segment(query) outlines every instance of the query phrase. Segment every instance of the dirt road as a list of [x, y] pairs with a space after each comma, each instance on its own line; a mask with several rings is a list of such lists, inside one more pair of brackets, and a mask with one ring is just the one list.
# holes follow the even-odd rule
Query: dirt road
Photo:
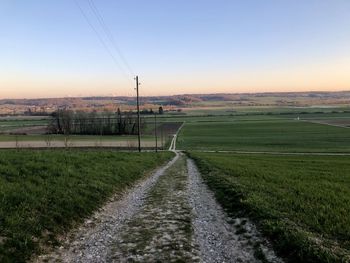
[[246, 218], [229, 218], [215, 199], [212, 193], [203, 182], [195, 164], [180, 153], [176, 153], [174, 159], [125, 194], [122, 198], [118, 197], [110, 202], [79, 228], [71, 233], [64, 241], [62, 246], [51, 253], [37, 258], [34, 262], [282, 262], [274, 253], [267, 241], [262, 238], [253, 224]]
[[[137, 148], [137, 141], [133, 140], [128, 141], [128, 140], [123, 141], [111, 140], [98, 140], [98, 139], [94, 141], [84, 140], [72, 140], [67, 143], [67, 147], [73, 148], [88, 147], [111, 147], [132, 148]], [[66, 147], [65, 141], [59, 140], [54, 140], [50, 141], [50, 146], [47, 141], [20, 141], [16, 143], [15, 141], [8, 141], [0, 142], [0, 148], [6, 149], [13, 148], [62, 148]], [[141, 146], [146, 148], [155, 147], [155, 141], [143, 141]]]
[[338, 152], [340, 153], [332, 152], [288, 152], [268, 151], [247, 151], [227, 150], [196, 150], [196, 152], [211, 153], [222, 153], [243, 154], [252, 154], [273, 155], [292, 155], [299, 156], [297, 155], [304, 156], [349, 156], [350, 154], [349, 152]]
[[350, 128], [350, 120], [348, 119], [326, 119], [324, 120], [303, 120], [303, 121], [312, 123], [317, 124], [332, 126], [336, 127], [345, 128]]

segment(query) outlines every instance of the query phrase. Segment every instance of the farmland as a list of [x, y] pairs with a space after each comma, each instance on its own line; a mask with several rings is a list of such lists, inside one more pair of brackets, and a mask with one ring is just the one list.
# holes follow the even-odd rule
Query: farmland
[[[46, 127], [48, 120], [42, 120], [28, 119], [24, 121], [20, 119], [16, 120], [12, 119], [12, 120], [0, 121], [0, 148], [35, 148], [78, 147], [108, 147], [130, 149], [137, 147], [137, 135], [75, 135], [69, 134], [65, 135], [61, 134], [46, 134]], [[177, 130], [181, 126], [182, 122], [175, 122], [170, 121], [166, 122], [161, 122], [157, 123], [157, 133], [158, 147], [161, 149], [166, 148], [172, 136]], [[146, 124], [141, 131], [142, 137], [141, 146], [144, 148], [154, 148], [156, 144], [155, 139], [155, 129], [152, 117]]]
[[264, 151], [287, 152], [350, 152], [350, 130], [345, 128], [289, 119], [275, 119], [264, 117], [252, 119], [236, 119], [232, 116], [230, 121], [220, 121], [220, 118], [212, 118], [212, 122], [208, 120], [199, 122], [187, 122], [180, 134], [178, 142], [178, 148], [186, 150], [209, 150], [218, 151], [222, 150], [243, 151]]
[[288, 113], [283, 111], [267, 114], [224, 115], [200, 117], [201, 116], [186, 117], [185, 127], [180, 131], [177, 147], [187, 151], [196, 162], [207, 184], [215, 193], [218, 200], [233, 217], [248, 216], [256, 222], [263, 233], [270, 238], [276, 249], [290, 261], [299, 262], [343, 262], [350, 259], [350, 222], [348, 218], [350, 203], [350, 167], [349, 156], [331, 155], [335, 153], [350, 154], [350, 129], [346, 128], [350, 114], [337, 112], [297, 114], [293, 110]]
[[[245, 108], [235, 112], [225, 109], [194, 109], [177, 114], [165, 114], [158, 117], [158, 147], [163, 136], [165, 147], [179, 127], [184, 123], [177, 140], [177, 149], [184, 150], [195, 160], [206, 183], [215, 192], [217, 199], [234, 221], [239, 222], [252, 219], [264, 236], [269, 238], [281, 256], [296, 262], [335, 262], [349, 258], [350, 222], [348, 218], [350, 203], [350, 167], [349, 163], [350, 145], [350, 129], [331, 125], [347, 124], [350, 117], [347, 109], [326, 109], [320, 113], [321, 108], [296, 109], [280, 108]], [[41, 254], [45, 248], [44, 243], [49, 247], [60, 244], [58, 237], [81, 225], [82, 220], [104, 205], [109, 196], [130, 186], [148, 172], [170, 158], [171, 153], [119, 153], [115, 150], [97, 149], [102, 146], [133, 150], [137, 145], [137, 135], [78, 135], [12, 134], [0, 134], [0, 146], [7, 144], [18, 150], [0, 151], [1, 186], [0, 191], [1, 208], [0, 251], [4, 260], [14, 258], [21, 262], [36, 253]], [[154, 116], [146, 116], [147, 124], [142, 132], [143, 147], [154, 147]], [[175, 169], [180, 176], [169, 179], [169, 171], [163, 171], [165, 177], [159, 181], [171, 184], [171, 180], [185, 180], [194, 171], [185, 169], [185, 162], [181, 161], [181, 169]], [[254, 242], [248, 237], [250, 227], [233, 223], [224, 227], [249, 242]], [[171, 225], [163, 224], [153, 210], [146, 210], [142, 212], [150, 215], [155, 226], [163, 225], [155, 232], [165, 234], [172, 233]], [[13, 127], [39, 126], [48, 120], [33, 120], [7, 122]], [[69, 142], [65, 150], [51, 149], [37, 151], [21, 149], [32, 143], [41, 147], [63, 147], [66, 137]], [[253, 259], [259, 251], [260, 241], [254, 245], [243, 245]], [[125, 225], [126, 236], [135, 242], [142, 242], [132, 235], [134, 230]], [[174, 205], [165, 211], [172, 218], [178, 216]], [[190, 230], [195, 219], [190, 217], [187, 223], [190, 238]], [[176, 191], [168, 194], [170, 200], [178, 195]], [[189, 193], [181, 191], [184, 199], [188, 198]], [[225, 233], [218, 242], [225, 242]], [[89, 146], [86, 150], [72, 148]], [[214, 205], [212, 215], [218, 214]], [[155, 205], [149, 200], [146, 207]], [[45, 144], [49, 137], [51, 146]], [[144, 234], [145, 230], [141, 228], [139, 233]], [[151, 192], [160, 190], [155, 187]], [[90, 256], [89, 251], [83, 257]], [[78, 244], [86, 242], [77, 240]], [[7, 125], [4, 120], [1, 125]]]
[[0, 132], [22, 128], [27, 127], [29, 127], [44, 126], [48, 124], [48, 120], [43, 117], [37, 118], [32, 117], [30, 118], [16, 118], [18, 119], [12, 118], [8, 119], [4, 118], [0, 118]]
[[[0, 138], [0, 148], [6, 149], [13, 148], [19, 149], [23, 148], [102, 148], [115, 148], [127, 150], [132, 150], [137, 148], [138, 143], [137, 136], [81, 136], [45, 135], [2, 135]], [[141, 145], [142, 148], [153, 149], [156, 144], [153, 136], [142, 136]], [[158, 148], [162, 149], [166, 147], [168, 138], [164, 136], [163, 141], [159, 138], [158, 143]]]
[[133, 153], [120, 153], [112, 151], [98, 150], [83, 151], [79, 150], [58, 150], [34, 151], [26, 150], [16, 151], [9, 150], [0, 152], [0, 262], [22, 262], [30, 257], [33, 252], [39, 252], [41, 245], [57, 244], [57, 236], [62, 234], [89, 215], [100, 206], [113, 194], [121, 192], [171, 157], [172, 153], [145, 153], [141, 154]]
[[24, 1], [1, 1], [0, 82], [0, 263], [142, 263], [350, 263], [350, 0], [280, 1], [276, 0], [162, 1], [114, 1], [110, 0]]
[[350, 260], [350, 220], [348, 216], [350, 212], [350, 167], [349, 156], [278, 156], [217, 153], [205, 153], [191, 152], [191, 156], [196, 160], [204, 178], [208, 184], [215, 192], [218, 199], [232, 214], [245, 213], [259, 223], [264, 233], [271, 237], [279, 251], [289, 255], [289, 259], [299, 262], [345, 262], [344, 260]]

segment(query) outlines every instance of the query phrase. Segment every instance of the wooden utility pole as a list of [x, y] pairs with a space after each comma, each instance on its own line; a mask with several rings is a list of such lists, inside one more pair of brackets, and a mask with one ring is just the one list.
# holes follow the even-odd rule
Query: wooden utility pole
[[141, 152], [141, 134], [140, 125], [141, 127], [140, 122], [140, 115], [139, 98], [139, 85], [138, 76], [136, 76], [135, 81], [136, 79], [136, 84], [137, 100], [137, 119], [138, 135], [138, 151]]
[[164, 146], [163, 143], [164, 145], [163, 131], [163, 126], [161, 126], [161, 146], [164, 151]]
[[155, 112], [154, 115], [154, 122], [155, 136], [155, 151], [158, 152], [158, 148], [157, 137], [157, 116]]

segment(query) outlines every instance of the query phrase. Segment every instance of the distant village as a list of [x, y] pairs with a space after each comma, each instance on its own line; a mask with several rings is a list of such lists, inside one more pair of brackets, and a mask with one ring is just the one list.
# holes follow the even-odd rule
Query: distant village
[[[142, 110], [144, 114], [157, 110], [161, 106], [165, 112], [172, 112], [180, 113], [184, 110], [194, 108], [223, 107], [227, 108], [244, 107], [305, 107], [323, 105], [323, 107], [332, 106], [349, 106], [350, 102], [350, 91], [344, 91], [342, 92], [295, 92], [273, 93], [248, 93], [226, 94], [199, 94], [147, 97], [142, 97], [140, 101]], [[89, 112], [115, 112], [119, 109], [124, 112], [134, 111], [136, 106], [136, 101], [134, 97], [79, 97], [75, 98], [58, 98], [36, 99], [0, 99], [0, 116], [14, 116], [18, 115], [37, 116], [47, 116], [60, 109], [66, 109], [74, 111]]]

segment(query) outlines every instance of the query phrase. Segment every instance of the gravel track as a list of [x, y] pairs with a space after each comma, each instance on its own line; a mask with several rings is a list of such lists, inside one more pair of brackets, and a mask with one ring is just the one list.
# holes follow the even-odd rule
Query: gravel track
[[189, 201], [192, 208], [193, 220], [193, 224], [195, 239], [200, 248], [202, 262], [270, 262], [284, 262], [277, 257], [266, 240], [263, 239], [253, 224], [246, 218], [229, 218], [224, 211], [221, 206], [217, 203], [213, 194], [204, 183], [193, 160], [188, 159], [187, 164], [189, 179]]
[[39, 256], [34, 262], [106, 262], [108, 250], [113, 242], [119, 239], [119, 232], [127, 220], [131, 219], [141, 208], [144, 203], [145, 197], [150, 190], [156, 183], [159, 177], [163, 175], [167, 169], [175, 163], [179, 157], [177, 154], [170, 162], [158, 170], [150, 177], [136, 185], [135, 187], [126, 192], [122, 199], [118, 195], [106, 205], [90, 219], [85, 221], [82, 226], [67, 237], [62, 246], [48, 255]]
[[122, 198], [116, 197], [79, 228], [66, 238], [62, 246], [50, 254], [38, 257], [34, 262], [209, 262], [269, 262], [278, 263], [283, 261], [276, 257], [268, 242], [261, 236], [254, 225], [246, 218], [229, 218], [221, 207], [216, 201], [213, 194], [203, 182], [197, 168], [192, 160], [188, 160], [183, 154], [177, 153], [173, 160], [133, 188], [126, 192]]
[[180, 159], [168, 170], [166, 174], [159, 178], [157, 183], [147, 196], [145, 204], [141, 211], [130, 221], [125, 225], [120, 234], [120, 238], [113, 245], [107, 262], [200, 262], [198, 247], [193, 243], [191, 209], [188, 202], [187, 193], [187, 174], [184, 157], [180, 157]]

